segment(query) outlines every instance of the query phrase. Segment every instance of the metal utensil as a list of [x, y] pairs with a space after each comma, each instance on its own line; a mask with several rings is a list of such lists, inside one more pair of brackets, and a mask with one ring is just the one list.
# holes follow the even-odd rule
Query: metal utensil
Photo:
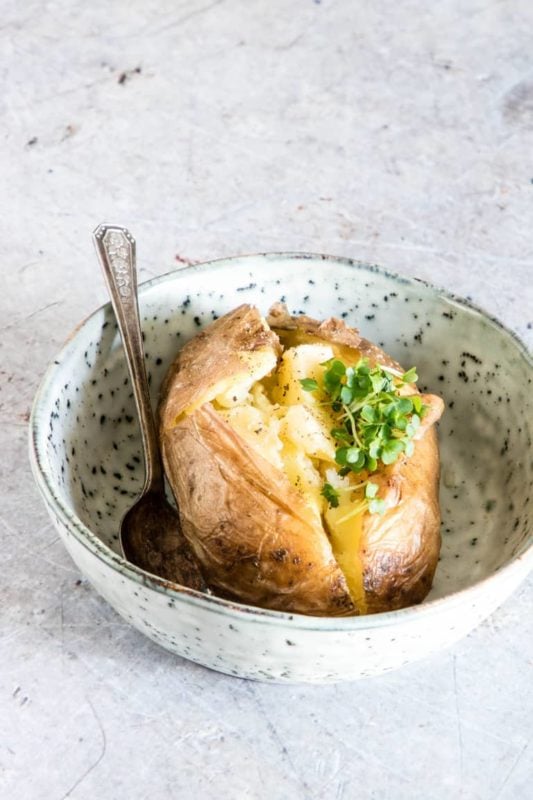
[[168, 502], [165, 495], [164, 476], [155, 423], [151, 409], [138, 307], [136, 271], [136, 254], [135, 241], [127, 229], [119, 226], [100, 224], [93, 233], [94, 244], [101, 264], [122, 339], [140, 424], [145, 466], [145, 480], [140, 497], [121, 521], [120, 538], [125, 557], [134, 564], [169, 581], [204, 591], [206, 586], [194, 557], [181, 530], [178, 513]]

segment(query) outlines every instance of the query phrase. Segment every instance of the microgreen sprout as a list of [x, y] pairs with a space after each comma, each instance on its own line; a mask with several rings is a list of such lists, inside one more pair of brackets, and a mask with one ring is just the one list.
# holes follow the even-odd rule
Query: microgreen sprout
[[304, 378], [300, 382], [305, 391], [313, 391], [318, 390], [319, 386], [318, 382], [314, 379], [310, 378]]
[[[361, 359], [355, 366], [347, 366], [339, 358], [333, 358], [321, 364], [324, 369], [321, 384], [316, 379], [306, 378], [299, 381], [303, 389], [310, 392], [320, 392], [322, 404], [330, 407], [337, 423], [330, 433], [337, 443], [335, 458], [339, 474], [344, 477], [352, 473], [366, 473], [366, 479], [351, 489], [364, 487], [364, 500], [356, 503], [358, 512], [361, 505], [372, 513], [384, 513], [385, 501], [377, 496], [379, 486], [367, 477], [376, 471], [380, 462], [385, 465], [393, 464], [403, 454], [409, 458], [414, 450], [413, 439], [427, 410], [419, 394], [404, 396], [399, 392], [404, 386], [416, 383], [418, 376], [414, 367], [405, 372], [379, 365], [371, 367], [367, 359]], [[321, 493], [333, 508], [339, 507], [339, 490], [325, 482]], [[343, 520], [356, 513], [353, 508]]]
[[329, 482], [325, 482], [323, 486], [321, 491], [321, 495], [327, 500], [330, 506], [334, 508], [338, 507], [339, 503], [339, 493]]

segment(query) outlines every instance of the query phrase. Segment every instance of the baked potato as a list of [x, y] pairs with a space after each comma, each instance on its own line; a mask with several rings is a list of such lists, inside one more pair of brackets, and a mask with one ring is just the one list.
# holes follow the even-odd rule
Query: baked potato
[[[159, 436], [166, 474], [179, 509], [183, 530], [213, 591], [223, 597], [266, 608], [323, 616], [365, 614], [396, 609], [420, 602], [430, 589], [440, 549], [438, 492], [439, 460], [435, 423], [443, 411], [443, 400], [433, 395], [421, 395], [399, 364], [339, 319], [318, 322], [306, 316], [291, 317], [282, 303], [274, 305], [265, 320], [254, 306], [242, 305], [211, 324], [183, 347], [171, 366], [162, 385], [159, 412]], [[393, 436], [412, 439], [404, 447], [395, 438], [386, 447], [397, 452], [384, 463], [368, 456], [363, 466], [345, 461], [355, 455], [362, 457], [357, 447], [341, 447], [350, 430], [357, 434], [344, 413], [342, 429], [337, 428], [340, 409], [355, 408], [325, 394], [328, 365], [355, 380], [358, 368], [370, 387], [388, 386], [395, 394], [374, 395], [388, 414], [410, 407], [412, 413], [398, 422]], [[370, 433], [382, 430], [368, 409]], [[336, 392], [341, 392], [349, 378], [341, 376]]]

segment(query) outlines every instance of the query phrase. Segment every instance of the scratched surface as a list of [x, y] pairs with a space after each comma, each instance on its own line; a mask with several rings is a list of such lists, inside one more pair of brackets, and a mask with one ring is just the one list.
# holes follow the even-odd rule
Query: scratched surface
[[137, 238], [141, 280], [195, 260], [261, 250], [312, 250], [367, 259], [441, 284], [482, 304], [533, 345], [533, 242], [531, 224], [533, 200], [533, 7], [529, 0], [384, 1], [182, 0], [138, 2], [3, 0], [0, 31], [2, 216], [0, 318], [0, 468], [2, 577], [0, 587], [0, 797], [38, 800], [141, 798], [257, 799], [518, 800], [531, 797], [532, 744], [533, 584], [531, 580], [482, 626], [451, 651], [402, 672], [356, 684], [322, 688], [266, 686], [230, 679], [168, 655], [129, 627], [81, 579], [50, 526], [31, 479], [26, 454], [26, 416], [41, 373], [70, 329], [106, 298], [89, 235], [101, 220], [130, 226]]

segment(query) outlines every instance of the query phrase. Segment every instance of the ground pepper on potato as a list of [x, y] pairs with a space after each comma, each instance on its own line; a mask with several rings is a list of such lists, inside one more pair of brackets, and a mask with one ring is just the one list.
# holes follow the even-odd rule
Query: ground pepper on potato
[[[218, 319], [184, 346], [169, 370], [162, 387], [159, 413], [161, 446], [166, 473], [180, 512], [183, 530], [213, 591], [234, 600], [267, 608], [325, 616], [372, 613], [396, 609], [420, 602], [430, 589], [440, 550], [438, 491], [439, 461], [435, 424], [443, 410], [443, 401], [435, 395], [419, 395], [412, 374], [342, 321], [334, 318], [320, 322], [305, 316], [291, 316], [282, 304], [274, 305], [265, 320], [257, 308], [245, 304]], [[374, 420], [390, 432], [391, 444], [384, 438], [363, 456], [361, 428], [344, 421], [342, 408], [351, 418], [350, 406], [339, 401], [351, 399], [347, 376], [367, 376], [376, 391], [367, 397], [381, 415]], [[337, 397], [324, 391], [324, 376], [333, 363], [341, 364]], [[344, 441], [338, 426], [345, 425]]]

